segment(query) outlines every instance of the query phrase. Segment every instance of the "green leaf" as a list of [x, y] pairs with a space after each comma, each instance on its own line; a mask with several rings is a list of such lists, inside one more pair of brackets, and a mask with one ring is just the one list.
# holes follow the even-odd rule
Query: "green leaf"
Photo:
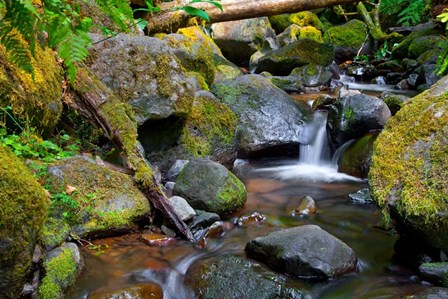
[[189, 14], [195, 16], [199, 17], [209, 22], [210, 20], [208, 14], [204, 11], [200, 9], [190, 6], [185, 6], [180, 8], [182, 10], [183, 10]]

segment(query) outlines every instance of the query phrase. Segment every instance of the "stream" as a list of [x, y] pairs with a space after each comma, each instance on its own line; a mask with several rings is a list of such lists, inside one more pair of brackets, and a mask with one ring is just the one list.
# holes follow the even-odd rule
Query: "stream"
[[[163, 288], [164, 298], [169, 299], [195, 298], [194, 292], [183, 283], [186, 271], [192, 264], [206, 258], [224, 254], [244, 255], [244, 247], [249, 240], [276, 230], [307, 224], [315, 224], [340, 239], [353, 248], [358, 257], [358, 269], [357, 273], [318, 283], [311, 283], [287, 277], [308, 293], [308, 298], [395, 298], [415, 293], [425, 286], [420, 283], [414, 273], [393, 263], [394, 245], [397, 237], [383, 229], [381, 223], [382, 213], [374, 204], [356, 202], [349, 199], [348, 195], [368, 186], [366, 181], [338, 172], [335, 160], [330, 157], [325, 131], [326, 112], [318, 112], [313, 115], [313, 120], [304, 134], [308, 134], [311, 139], [309, 145], [301, 147], [299, 160], [287, 160], [269, 159], [254, 161], [236, 160], [234, 171], [246, 186], [248, 197], [244, 208], [224, 219], [226, 228], [223, 237], [208, 240], [204, 249], [181, 240], [176, 241], [174, 245], [163, 247], [148, 246], [139, 240], [137, 234], [93, 241], [96, 250], [83, 249], [86, 267], [77, 284], [68, 291], [67, 298], [86, 298], [90, 292], [99, 288], [114, 289], [144, 282], [155, 282]], [[318, 213], [293, 217], [292, 211], [298, 206], [299, 199], [308, 195], [316, 201]], [[234, 223], [239, 217], [251, 215], [254, 211], [265, 215], [266, 220], [249, 225], [239, 226]]]

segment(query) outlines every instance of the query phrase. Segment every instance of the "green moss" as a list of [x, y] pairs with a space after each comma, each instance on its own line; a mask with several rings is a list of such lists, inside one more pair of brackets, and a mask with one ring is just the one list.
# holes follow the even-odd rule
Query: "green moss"
[[402, 96], [393, 94], [389, 94], [391, 95], [388, 95], [383, 99], [385, 103], [386, 103], [390, 110], [392, 115], [394, 115], [404, 106], [405, 102], [404, 98]]
[[14, 114], [24, 123], [31, 126], [36, 127], [39, 133], [47, 134], [52, 132], [62, 112], [62, 89], [61, 85], [62, 79], [62, 69], [56, 62], [53, 51], [49, 49], [44, 50], [40, 47], [36, 47], [36, 52], [35, 59], [32, 59], [32, 64], [34, 68], [34, 81], [31, 75], [18, 68], [7, 60], [4, 47], [0, 45], [0, 107], [12, 106]]
[[437, 246], [448, 249], [448, 241], [443, 229], [448, 228], [448, 220], [444, 215], [448, 209], [448, 180], [448, 139], [448, 91], [436, 96], [430, 95], [440, 87], [436, 84], [432, 89], [415, 97], [393, 117], [389, 120], [384, 130], [380, 135], [374, 145], [374, 155], [372, 159], [372, 165], [369, 176], [374, 198], [378, 204], [386, 210], [392, 205], [403, 218], [411, 221], [416, 229], [426, 234], [428, 241]]
[[272, 27], [276, 32], [278, 34], [282, 32], [292, 24], [292, 23], [289, 19], [289, 14], [283, 14], [279, 15], [269, 16], [269, 21]]
[[290, 15], [288, 20], [292, 23], [302, 27], [307, 26], [311, 26], [316, 28], [320, 30], [324, 30], [325, 29], [322, 23], [317, 16], [313, 13], [309, 11], [304, 11], [296, 13]]
[[234, 174], [229, 172], [229, 178], [216, 195], [217, 199], [227, 207], [227, 209], [235, 210], [243, 205], [246, 200], [247, 195], [246, 190], [244, 185]]
[[356, 20], [352, 20], [347, 23], [342, 25], [332, 27], [327, 30], [324, 35], [324, 41], [332, 44], [336, 46], [340, 46], [353, 47], [359, 49], [367, 37], [367, 29], [366, 25], [362, 21]]
[[37, 239], [37, 236], [42, 227], [48, 207], [48, 200], [44, 190], [39, 184], [24, 164], [5, 147], [0, 144], [0, 245], [0, 270], [0, 281], [2, 284], [0, 291], [0, 297], [17, 298], [31, 265], [31, 259]]
[[206, 81], [205, 79], [200, 73], [191, 71], [187, 73], [192, 76], [196, 81], [198, 85], [199, 90], [203, 90], [210, 91], [209, 86]]
[[51, 217], [48, 217], [46, 221], [40, 234], [40, 238], [43, 245], [48, 248], [53, 248], [63, 243], [70, 234], [70, 227], [64, 220]]
[[343, 155], [339, 164], [339, 171], [352, 175], [365, 178], [367, 176], [371, 160], [373, 149], [373, 144], [378, 134], [370, 133], [357, 140], [347, 148]]
[[63, 287], [67, 287], [73, 285], [76, 279], [77, 275], [77, 267], [75, 258], [72, 251], [68, 248], [64, 248], [61, 254], [55, 257], [44, 263], [44, 267], [46, 271], [46, 276], [42, 279], [42, 283], [39, 289], [38, 298], [41, 299], [55, 299], [64, 298], [64, 291]]
[[308, 39], [313, 40], [320, 43], [323, 43], [323, 40], [321, 31], [312, 26], [304, 26], [306, 27], [301, 27], [299, 31], [299, 38], [302, 39]]
[[235, 114], [226, 106], [216, 101], [209, 97], [203, 97], [201, 96], [196, 98], [192, 111], [183, 129], [181, 141], [186, 149], [196, 157], [200, 157], [210, 155], [217, 144], [230, 144], [234, 142], [235, 136], [236, 121], [237, 121]]
[[352, 107], [350, 106], [348, 106], [343, 112], [343, 121], [349, 123], [353, 121], [355, 117], [355, 113]]

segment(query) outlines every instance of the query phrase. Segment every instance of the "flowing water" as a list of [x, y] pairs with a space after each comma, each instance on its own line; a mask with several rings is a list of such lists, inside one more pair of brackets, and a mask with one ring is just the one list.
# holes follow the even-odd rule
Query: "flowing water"
[[[178, 241], [173, 245], [165, 247], [152, 247], [144, 244], [137, 238], [138, 234], [95, 241], [96, 250], [83, 249], [85, 259], [86, 269], [76, 285], [69, 290], [68, 298], [86, 298], [90, 291], [100, 288], [114, 288], [146, 282], [154, 282], [162, 286], [165, 299], [195, 298], [193, 291], [183, 284], [186, 271], [194, 263], [211, 256], [230, 253], [244, 256], [244, 246], [250, 240], [276, 230], [307, 224], [315, 224], [342, 240], [355, 250], [358, 257], [358, 269], [357, 273], [315, 284], [297, 280], [297, 284], [302, 286], [308, 293], [310, 298], [394, 298], [412, 293], [424, 286], [416, 282], [416, 276], [411, 272], [404, 271], [393, 264], [393, 249], [396, 237], [381, 228], [381, 212], [374, 204], [361, 204], [349, 200], [348, 195], [368, 185], [363, 180], [337, 172], [337, 167], [331, 159], [327, 145], [325, 128], [326, 114], [318, 112], [306, 129], [310, 143], [301, 147], [300, 161], [283, 160], [237, 161], [235, 171], [247, 187], [248, 195], [247, 201], [243, 209], [225, 219], [226, 223], [225, 235], [220, 238], [209, 240], [203, 249], [184, 241]], [[311, 196], [316, 202], [318, 213], [314, 215], [293, 216], [292, 212], [298, 204], [300, 198], [307, 195]], [[234, 224], [238, 217], [251, 214], [258, 211], [266, 216], [266, 221], [241, 227]]]

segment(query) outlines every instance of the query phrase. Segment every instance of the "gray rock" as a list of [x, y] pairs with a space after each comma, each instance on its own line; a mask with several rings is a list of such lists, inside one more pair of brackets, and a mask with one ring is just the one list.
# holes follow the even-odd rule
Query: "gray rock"
[[444, 299], [448, 298], [448, 288], [436, 287], [431, 287], [419, 292], [408, 298], [417, 299]]
[[271, 27], [267, 17], [260, 17], [262, 18], [257, 18], [234, 21], [218, 23], [216, 23], [211, 26], [212, 32], [212, 38], [219, 47], [226, 58], [238, 65], [247, 65], [252, 54], [261, 49], [267, 47], [274, 49], [278, 48], [275, 32]]
[[309, 87], [316, 87], [324, 85], [328, 85], [332, 77], [332, 73], [323, 66], [311, 64], [306, 65], [295, 69], [291, 71], [291, 76], [297, 76], [301, 77], [303, 82], [304, 86]]
[[219, 299], [223, 298], [234, 299], [246, 298], [245, 299], [292, 298], [297, 299], [305, 297], [305, 293], [300, 289], [296, 287], [289, 286], [285, 277], [269, 271], [264, 268], [259, 264], [240, 257], [229, 255], [203, 261], [190, 267], [186, 275], [186, 283], [195, 290], [198, 295], [205, 299]]
[[352, 193], [348, 195], [350, 199], [357, 203], [365, 204], [368, 203], [373, 203], [373, 198], [372, 200], [370, 192], [368, 188], [363, 188], [354, 193]]
[[168, 199], [168, 200], [175, 213], [184, 221], [192, 219], [196, 214], [194, 210], [188, 203], [185, 199], [179, 196], [174, 196]]
[[246, 200], [246, 191], [244, 185], [239, 179], [223, 166], [208, 159], [193, 159], [185, 166], [179, 175], [174, 190], [174, 194], [185, 198], [193, 208], [221, 214], [226, 214], [234, 211], [242, 207]]
[[245, 249], [247, 255], [252, 258], [264, 262], [270, 267], [275, 270], [292, 276], [317, 279], [322, 279], [333, 278], [355, 270], [357, 259], [354, 251], [343, 242], [315, 225], [303, 225], [305, 226], [295, 227], [274, 232], [266, 236], [257, 238], [247, 243]]
[[212, 85], [212, 91], [221, 102], [229, 106], [238, 118], [237, 134], [238, 140], [238, 158], [281, 155], [297, 155], [297, 149], [300, 142], [300, 133], [303, 127], [306, 112], [304, 108], [295, 103], [287, 93], [271, 84], [268, 78], [258, 75], [244, 75], [231, 80], [227, 80], [220, 83]]
[[177, 178], [177, 177], [182, 169], [189, 161], [190, 160], [176, 160], [172, 167], [169, 170], [166, 176], [166, 178], [167, 180], [175, 182]]
[[175, 187], [175, 182], [169, 181], [167, 182], [166, 182], [164, 186], [164, 190], [163, 190], [165, 194], [168, 198], [171, 197], [172, 197], [173, 193], [174, 185]]
[[[162, 119], [170, 116], [185, 117], [190, 113], [194, 97], [194, 90], [172, 50], [165, 42], [159, 39], [145, 36], [129, 36], [121, 34], [98, 43], [90, 50], [89, 69], [123, 101], [133, 105], [137, 122], [140, 125], [150, 119]], [[92, 35], [94, 42], [104, 38], [100, 35]]]
[[334, 56], [333, 47], [329, 44], [324, 44], [308, 39], [301, 39], [276, 50], [271, 52], [258, 60], [257, 66], [255, 69], [255, 73], [260, 73], [264, 71], [270, 72], [274, 75], [283, 75], [281, 76], [289, 75], [294, 68], [306, 65], [307, 64], [311, 64], [323, 66], [328, 66], [333, 62]]
[[384, 101], [376, 97], [360, 94], [352, 96], [348, 96], [341, 98], [332, 105], [331, 105], [328, 116], [327, 128], [329, 136], [330, 145], [334, 151], [335, 150], [347, 141], [351, 139], [356, 139], [361, 137], [372, 130], [381, 130], [391, 115], [390, 110]]
[[218, 214], [214, 213], [212, 213], [200, 210], [196, 210], [196, 215], [189, 226], [192, 231], [196, 231], [200, 229], [208, 227], [214, 223], [221, 220]]
[[290, 26], [286, 28], [283, 32], [278, 35], [277, 36], [279, 43], [280, 46], [282, 47], [298, 40], [300, 33], [300, 29], [301, 27], [295, 24], [291, 24]]
[[448, 262], [440, 262], [438, 263], [426, 263], [422, 264], [419, 266], [419, 270], [423, 279], [439, 284], [445, 284], [447, 283], [446, 278], [447, 280], [448, 270]]

